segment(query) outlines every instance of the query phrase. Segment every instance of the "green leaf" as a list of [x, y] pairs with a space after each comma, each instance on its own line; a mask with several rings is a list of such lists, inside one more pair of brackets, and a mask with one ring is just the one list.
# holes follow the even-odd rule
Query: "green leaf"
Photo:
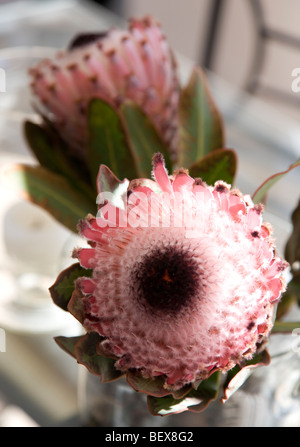
[[87, 334], [76, 344], [75, 349], [75, 354], [78, 362], [86, 366], [89, 371], [93, 374], [100, 376], [102, 382], [109, 382], [117, 379], [124, 375], [121, 371], [117, 370], [114, 366], [116, 359], [111, 358], [99, 355], [97, 348], [99, 344], [103, 339], [99, 334], [93, 332]]
[[25, 137], [29, 145], [37, 159], [41, 165], [56, 173], [60, 173], [56, 158], [55, 152], [50, 137], [43, 127], [35, 123], [27, 121], [24, 124]]
[[[281, 299], [277, 306], [276, 317], [275, 327], [273, 329], [276, 333], [276, 329], [278, 321], [292, 309], [292, 307], [298, 304], [300, 307], [300, 271], [295, 271], [292, 267], [291, 271], [294, 277], [288, 282], [287, 289], [283, 294]], [[284, 325], [278, 330], [283, 332]], [[287, 329], [288, 332], [288, 326]]]
[[202, 380], [196, 389], [198, 393], [201, 393], [203, 397], [211, 398], [215, 398], [217, 396], [219, 388], [220, 377], [220, 373], [218, 371], [214, 373], [207, 379], [206, 380]]
[[201, 399], [197, 397], [191, 396], [186, 397], [177, 400], [172, 397], [172, 394], [161, 398], [151, 396], [147, 396], [148, 408], [152, 415], [159, 416], [164, 416], [181, 413], [181, 412], [188, 411], [190, 406], [197, 405], [201, 403]]
[[214, 102], [210, 92], [205, 74], [200, 68], [195, 67], [188, 83], [186, 87], [182, 90], [179, 105], [179, 120], [180, 124], [179, 141], [179, 165], [188, 168], [213, 150], [224, 148], [223, 126], [223, 122], [220, 114]]
[[265, 350], [256, 354], [251, 360], [245, 361], [245, 363], [241, 365], [237, 365], [233, 368], [227, 373], [227, 378], [224, 384], [224, 396], [222, 399], [223, 404], [230, 397], [240, 388], [250, 375], [255, 368], [262, 366], [267, 366], [270, 362], [270, 356], [267, 350]]
[[155, 397], [163, 397], [171, 394], [176, 399], [180, 398], [187, 394], [190, 390], [192, 386], [186, 386], [178, 390], [171, 392], [164, 387], [165, 380], [165, 376], [159, 376], [154, 378], [150, 378], [146, 379], [134, 372], [128, 371], [126, 378], [129, 384], [137, 391], [145, 393]]
[[201, 381], [201, 382], [196, 390], [196, 395], [201, 398], [201, 402], [197, 405], [189, 408], [189, 411], [194, 412], [200, 412], [204, 410], [208, 406], [210, 402], [216, 399], [218, 394], [220, 383], [220, 372], [218, 371], [211, 375], [208, 379]]
[[57, 336], [59, 337], [54, 337], [54, 339], [61, 349], [62, 349], [67, 353], [73, 357], [76, 358], [75, 353], [75, 347], [77, 343], [81, 340], [83, 336], [68, 337], [62, 336]]
[[170, 172], [172, 169], [169, 152], [167, 148], [158, 134], [151, 121], [136, 104], [126, 100], [121, 106], [121, 110], [127, 129], [130, 143], [133, 151], [135, 163], [138, 171], [138, 177], [150, 178], [152, 169], [152, 159], [154, 154], [158, 152], [162, 153], [165, 160], [166, 167]]
[[295, 297], [295, 298], [299, 303], [300, 306], [300, 276], [299, 271], [295, 272], [293, 269], [294, 276], [288, 284], [287, 289], [287, 293], [288, 293]]
[[110, 105], [106, 102], [100, 99], [95, 99], [90, 102], [88, 110], [88, 130], [89, 132], [87, 154], [88, 162], [93, 181], [96, 182], [100, 165], [103, 164], [107, 166], [114, 172], [117, 177], [132, 179], [137, 178], [137, 172], [134, 159], [127, 138], [122, 121], [118, 112]]
[[300, 321], [296, 322], [298, 321], [288, 322], [276, 321], [272, 329], [272, 333], [289, 333], [296, 329], [299, 329], [300, 327]]
[[237, 167], [237, 159], [236, 154], [233, 150], [225, 149], [219, 149], [221, 150], [216, 150], [208, 154], [198, 161], [192, 165], [189, 169], [189, 174], [195, 178], [199, 177], [209, 185], [213, 185], [216, 181], [221, 180], [227, 183], [233, 185]]
[[276, 320], [279, 320], [291, 310], [293, 306], [295, 306], [298, 301], [300, 306], [300, 284], [295, 280], [291, 280], [288, 285], [288, 289], [284, 292], [280, 301], [277, 306], [276, 315]]
[[69, 310], [68, 309], [68, 305], [74, 291], [75, 285], [75, 281], [80, 277], [92, 277], [92, 270], [88, 270], [83, 268], [79, 263], [74, 263], [74, 264], [62, 271], [57, 278], [55, 282], [49, 289], [50, 294], [55, 304], [65, 311]]
[[73, 151], [62, 139], [50, 122], [45, 121], [43, 127], [37, 124], [27, 121], [26, 121], [24, 125], [25, 138], [38, 161], [44, 167], [55, 173], [60, 174], [66, 178], [75, 189], [81, 191], [93, 201], [95, 198], [95, 183], [93, 186], [88, 176], [87, 169], [83, 162], [78, 160]]
[[170, 394], [171, 393], [164, 388], [165, 378], [163, 377], [158, 377], [146, 379], [140, 376], [133, 372], [128, 371], [126, 378], [128, 382], [131, 386], [133, 388], [137, 391], [152, 395], [158, 397], [162, 397]]
[[84, 297], [80, 289], [76, 287], [72, 294], [71, 298], [69, 301], [67, 309], [70, 312], [83, 326], [86, 315], [86, 311], [83, 302], [83, 297]]
[[176, 399], [171, 395], [160, 397], [147, 396], [149, 411], [154, 415], [167, 416], [167, 415], [179, 413], [184, 411], [199, 412], [203, 411], [209, 404], [212, 400], [216, 399], [219, 388], [219, 372], [216, 372], [207, 379], [202, 381], [196, 390], [193, 389], [183, 397]]
[[272, 186], [283, 177], [293, 169], [299, 166], [300, 166], [300, 159], [294, 163], [286, 170], [275, 174], [270, 177], [261, 184], [254, 193], [251, 199], [255, 202], [253, 203], [258, 203], [263, 202], [264, 199], [267, 193]]
[[290, 266], [292, 278], [289, 282], [286, 291], [282, 296], [281, 300], [277, 307], [277, 319], [282, 318], [291, 308], [294, 305], [298, 302], [300, 306], [300, 302], [300, 232], [300, 200], [298, 204], [292, 214], [292, 219], [293, 228], [290, 236], [286, 244], [285, 249], [285, 259], [289, 262]]
[[286, 244], [285, 251], [285, 259], [290, 263], [292, 270], [292, 274], [297, 274], [299, 270], [298, 267], [294, 273], [293, 265], [296, 261], [300, 262], [300, 200], [297, 206], [292, 214], [292, 218], [293, 230]]
[[14, 191], [23, 198], [32, 202], [46, 210], [57, 220], [71, 230], [77, 233], [77, 225], [79, 220], [83, 218], [88, 214], [96, 211], [96, 204], [91, 201], [84, 195], [80, 192], [73, 189], [67, 180], [63, 177], [50, 171], [43, 167], [39, 166], [30, 166], [18, 164], [13, 165], [5, 168], [2, 172], [2, 180], [5, 186]]
[[105, 165], [101, 165], [99, 169], [97, 180], [97, 186], [98, 192], [109, 192], [113, 193], [119, 188], [120, 184], [124, 183], [119, 180], [109, 168]]
[[105, 194], [102, 198], [101, 193], [109, 192], [109, 201], [115, 206], [122, 209], [124, 208], [124, 198], [127, 199], [127, 193], [129, 181], [125, 179], [122, 182], [116, 178], [116, 177], [108, 167], [104, 165], [101, 165], [99, 171], [97, 182], [97, 189], [99, 194], [97, 198], [97, 204], [100, 205], [105, 199]]

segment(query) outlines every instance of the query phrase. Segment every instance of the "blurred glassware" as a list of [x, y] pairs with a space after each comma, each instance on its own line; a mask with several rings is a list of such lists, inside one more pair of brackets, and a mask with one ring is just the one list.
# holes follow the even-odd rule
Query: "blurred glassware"
[[0, 327], [19, 332], [34, 333], [43, 333], [63, 327], [68, 318], [54, 306], [49, 296], [48, 289], [54, 281], [60, 266], [61, 251], [69, 235], [67, 231], [56, 223], [51, 217], [34, 205], [27, 202], [19, 201], [10, 207], [5, 214], [3, 224], [3, 237], [5, 245], [5, 251], [4, 255], [6, 262], [0, 271], [2, 294], [0, 301]]
[[[65, 245], [70, 236], [70, 232], [39, 207], [15, 197], [1, 183], [0, 194], [1, 199], [0, 220], [2, 243], [0, 258], [0, 273], [2, 292], [0, 302], [0, 327], [23, 333], [42, 333], [55, 331], [74, 323], [59, 309], [54, 306], [48, 292], [48, 288], [52, 285], [62, 267], [62, 253]], [[5, 74], [4, 79], [5, 83], [0, 94], [0, 167], [4, 169], [7, 164], [21, 162], [36, 163], [27, 146], [23, 134], [23, 124], [25, 119], [35, 120], [36, 116], [32, 109], [30, 92], [27, 73], [28, 68], [38, 61], [57, 52], [56, 48], [32, 46], [34, 47], [13, 47], [0, 50], [0, 66]], [[69, 257], [71, 264], [71, 251]]]
[[273, 358], [271, 365], [259, 368], [253, 372], [245, 383], [223, 405], [220, 401], [221, 395], [201, 413], [185, 412], [165, 417], [153, 416], [148, 411], [145, 394], [136, 392], [123, 380], [119, 380], [109, 383], [101, 383], [100, 378], [91, 374], [83, 366], [79, 366], [78, 385], [78, 399], [81, 425], [86, 426], [119, 427], [179, 427], [300, 427], [300, 353], [294, 352], [292, 348], [291, 338], [287, 336], [278, 336], [274, 341], [278, 350], [279, 345], [283, 351]]

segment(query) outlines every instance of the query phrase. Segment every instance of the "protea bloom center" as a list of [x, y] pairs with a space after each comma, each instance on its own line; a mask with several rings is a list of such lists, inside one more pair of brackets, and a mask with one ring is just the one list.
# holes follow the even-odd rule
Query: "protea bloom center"
[[262, 221], [262, 206], [253, 204], [250, 198], [220, 181], [209, 187], [199, 179], [192, 179], [186, 171], [179, 170], [169, 177], [160, 154], [156, 154], [153, 163], [153, 180], [124, 181], [119, 183], [120, 196], [114, 201], [102, 201], [98, 217], [90, 216], [80, 223], [80, 233], [89, 240], [90, 248], [75, 249], [74, 255], [84, 267], [93, 270], [92, 278], [82, 277], [76, 281], [76, 300], [80, 299], [84, 311], [83, 324], [88, 332], [95, 332], [102, 335], [100, 351], [115, 359], [115, 367], [120, 370], [134, 372], [146, 378], [162, 376], [167, 389], [177, 389], [188, 383], [207, 378], [217, 370], [225, 372], [245, 359], [251, 359], [271, 330], [274, 309], [285, 287], [283, 273], [286, 263], [276, 255], [269, 224]]

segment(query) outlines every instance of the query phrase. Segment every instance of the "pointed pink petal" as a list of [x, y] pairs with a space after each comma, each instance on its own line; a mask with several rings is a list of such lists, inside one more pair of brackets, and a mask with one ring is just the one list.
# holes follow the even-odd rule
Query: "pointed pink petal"
[[248, 213], [247, 220], [247, 224], [250, 232], [251, 231], [252, 231], [260, 228], [262, 221], [261, 217], [261, 213], [257, 212], [257, 210], [252, 208], [251, 208]]
[[103, 240], [103, 233], [105, 232], [106, 228], [101, 228], [97, 223], [96, 219], [94, 219], [95, 225], [93, 222], [92, 224], [86, 220], [84, 220], [80, 221], [78, 226], [79, 232], [80, 235], [91, 241], [98, 242], [106, 242], [104, 241]]
[[228, 210], [234, 220], [240, 216], [245, 214], [246, 212], [246, 208], [245, 203], [239, 196], [231, 194], [229, 197], [229, 210]]
[[95, 290], [96, 285], [92, 279], [83, 277], [76, 281], [79, 281], [79, 286], [81, 289], [83, 293], [88, 295], [93, 293]]
[[275, 278], [268, 282], [268, 287], [271, 291], [273, 294], [271, 301], [272, 302], [276, 301], [280, 296], [283, 288], [281, 280], [279, 278]]
[[194, 179], [187, 174], [185, 173], [180, 173], [176, 175], [172, 185], [173, 187], [173, 191], [175, 192], [179, 192], [183, 189], [186, 189], [191, 190], [194, 183]]
[[164, 160], [162, 155], [158, 153], [154, 155], [153, 160], [153, 174], [155, 179], [163, 191], [172, 193], [173, 189], [166, 169], [165, 166]]
[[95, 258], [95, 250], [90, 248], [83, 248], [79, 250], [75, 250], [73, 253], [73, 257], [77, 257], [82, 267], [84, 267], [88, 269], [93, 269], [97, 266], [97, 262]]

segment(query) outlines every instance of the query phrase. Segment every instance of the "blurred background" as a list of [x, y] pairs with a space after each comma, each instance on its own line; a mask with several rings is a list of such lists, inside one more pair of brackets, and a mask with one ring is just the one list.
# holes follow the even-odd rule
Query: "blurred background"
[[[299, 66], [299, 52], [300, 40], [299, 21], [300, 5], [298, 0], [241, 0], [190, 0], [186, 3], [181, 0], [81, 0], [80, 4], [89, 6], [98, 5], [111, 11], [121, 18], [126, 20], [133, 16], [142, 16], [148, 13], [153, 15], [162, 23], [171, 46], [177, 51], [191, 60], [208, 68], [235, 86], [263, 96], [267, 100], [278, 100], [280, 105], [288, 104], [296, 106], [287, 108], [287, 112], [298, 118], [297, 108], [300, 103], [300, 98], [291, 91], [292, 71]], [[26, 32], [26, 20], [24, 23], [25, 27], [9, 32], [9, 16], [14, 13], [25, 18], [26, 14], [33, 14], [34, 2], [38, 6], [54, 3], [49, 0], [27, 1], [23, 0], [0, 0], [2, 7], [0, 37], [0, 48], [10, 45], [45, 44], [53, 43], [57, 48], [66, 45], [74, 23], [78, 19], [69, 17], [67, 28], [57, 27], [54, 34], [51, 30], [55, 16], [49, 18], [48, 27], [42, 19], [39, 27], [44, 30], [39, 36], [38, 41], [32, 42], [37, 37]], [[93, 23], [85, 25], [90, 28], [96, 25], [98, 18], [94, 17]], [[67, 3], [61, 0], [61, 7]]]
[[172, 47], [192, 60], [213, 71], [232, 84], [262, 97], [267, 101], [276, 101], [279, 106], [287, 106], [286, 111], [299, 120], [300, 99], [291, 90], [291, 75], [294, 68], [299, 66], [300, 50], [300, 34], [298, 17], [300, 13], [300, 4], [298, 0], [288, 0], [284, 2], [277, 0], [192, 0], [186, 2], [176, 0], [110, 0], [97, 2], [107, 6], [125, 18], [135, 15], [139, 16], [148, 11], [160, 20], [163, 25]]
[[[182, 83], [187, 80], [192, 66], [197, 63], [207, 70], [212, 91], [225, 120], [227, 146], [236, 149], [239, 157], [239, 168], [236, 184], [242, 191], [252, 193], [268, 176], [285, 169], [300, 156], [300, 92], [292, 90], [292, 83], [298, 79], [293, 73], [300, 65], [300, 0], [128, 0], [78, 1], [66, 0], [0, 0], [0, 67], [2, 75], [2, 85], [0, 89], [0, 168], [12, 161], [32, 161], [21, 132], [23, 120], [32, 115], [26, 69], [36, 61], [55, 54], [58, 49], [66, 47], [76, 33], [88, 31], [101, 31], [113, 26], [126, 27], [127, 18], [152, 14], [161, 22], [166, 35], [178, 58]], [[49, 217], [27, 205], [20, 211], [20, 202], [2, 189], [0, 211], [1, 230], [0, 265], [0, 336], [0, 426], [45, 426], [78, 424], [78, 366], [55, 346], [53, 335], [74, 335], [77, 325], [55, 310], [48, 297], [43, 294], [69, 255], [73, 241], [69, 234]], [[281, 251], [290, 231], [290, 216], [299, 198], [299, 173], [296, 169], [270, 195], [267, 212], [271, 213]], [[46, 233], [50, 243], [43, 245]], [[34, 301], [23, 297], [38, 296]], [[18, 302], [21, 290], [23, 301]], [[51, 240], [57, 240], [55, 248]], [[39, 243], [34, 242], [39, 234]], [[33, 249], [38, 244], [41, 250]]]

